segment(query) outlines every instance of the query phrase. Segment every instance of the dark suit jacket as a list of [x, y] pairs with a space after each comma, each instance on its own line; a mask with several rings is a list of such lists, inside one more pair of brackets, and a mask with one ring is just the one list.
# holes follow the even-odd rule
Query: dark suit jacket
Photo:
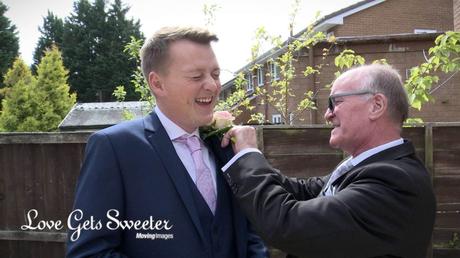
[[[87, 145], [85, 158], [77, 186], [74, 209], [81, 209], [84, 214], [84, 219], [72, 218], [73, 228], [80, 222], [87, 220], [101, 221], [101, 228], [97, 230], [82, 230], [77, 241], [67, 241], [67, 257], [84, 257], [88, 256], [107, 257], [194, 257], [198, 258], [209, 257], [209, 246], [206, 247], [205, 238], [187, 179], [189, 176], [156, 114], [152, 113], [143, 119], [126, 122], [100, 131], [91, 136]], [[266, 257], [264, 246], [259, 238], [248, 233], [248, 223], [239, 209], [233, 207], [233, 224], [238, 257]], [[172, 229], [148, 230], [111, 230], [106, 227], [107, 219], [106, 212], [111, 209], [119, 210], [118, 220], [167, 220]], [[137, 237], [138, 233], [174, 234], [172, 239], [144, 239]], [[69, 236], [76, 231], [70, 229]], [[217, 160], [218, 167], [222, 164]]]
[[431, 236], [434, 221], [436, 205], [429, 174], [422, 163], [416, 158], [412, 144], [407, 141], [403, 144], [386, 150], [366, 159], [340, 178], [337, 193], [333, 196], [318, 196], [329, 176], [322, 178], [297, 179], [285, 177], [269, 165], [266, 159], [260, 153], [250, 153], [243, 156], [228, 169], [225, 176], [241, 207], [260, 236], [269, 244], [293, 255], [304, 257], [353, 257], [409, 257], [418, 258], [425, 257]]

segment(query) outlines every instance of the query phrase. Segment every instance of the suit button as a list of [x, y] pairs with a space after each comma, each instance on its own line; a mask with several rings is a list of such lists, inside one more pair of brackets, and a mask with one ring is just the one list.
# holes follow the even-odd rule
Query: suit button
[[228, 172], [224, 172], [224, 174], [227, 180], [231, 181], [231, 178]]

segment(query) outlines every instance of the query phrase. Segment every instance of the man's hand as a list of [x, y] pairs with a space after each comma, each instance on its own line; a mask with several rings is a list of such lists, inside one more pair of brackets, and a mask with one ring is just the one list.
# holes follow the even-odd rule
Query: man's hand
[[248, 126], [234, 126], [225, 134], [222, 140], [221, 145], [222, 147], [226, 147], [232, 140], [233, 144], [232, 146], [235, 153], [237, 153], [242, 150], [248, 148], [257, 148], [257, 144], [256, 131], [254, 127]]

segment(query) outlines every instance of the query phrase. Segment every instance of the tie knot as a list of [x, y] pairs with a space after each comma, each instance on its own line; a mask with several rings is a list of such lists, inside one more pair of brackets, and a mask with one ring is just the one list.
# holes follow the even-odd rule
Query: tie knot
[[185, 134], [175, 139], [175, 141], [185, 144], [186, 144], [189, 149], [192, 153], [198, 150], [202, 150], [201, 149], [200, 141], [196, 135], [187, 135]]

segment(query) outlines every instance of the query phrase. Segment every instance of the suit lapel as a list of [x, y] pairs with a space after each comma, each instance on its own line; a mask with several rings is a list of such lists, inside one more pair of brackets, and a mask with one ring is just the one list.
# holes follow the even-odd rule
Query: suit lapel
[[220, 168], [226, 164], [234, 155], [231, 145], [226, 146], [228, 147], [222, 148], [220, 146], [221, 142], [219, 138], [217, 136], [213, 136], [208, 138], [204, 141], [206, 143], [207, 147], [211, 150], [214, 155], [218, 171], [220, 171]]
[[[336, 179], [338, 187], [346, 177], [348, 175], [359, 168], [372, 163], [379, 162], [387, 160], [394, 160], [406, 156], [415, 154], [415, 149], [410, 141], [405, 140], [403, 144], [392, 147], [376, 154], [364, 160]], [[324, 194], [326, 184], [325, 183], [319, 195]], [[331, 175], [329, 174], [324, 182], [328, 182]]]
[[164, 168], [166, 170], [182, 200], [203, 242], [205, 241], [205, 238], [192, 195], [187, 179], [187, 172], [176, 152], [173, 145], [160, 121], [155, 113], [153, 112], [144, 118], [144, 128], [146, 137], [155, 150], [157, 155], [160, 157]]
[[246, 231], [248, 227], [246, 218], [245, 217], [237, 206], [236, 200], [234, 198], [233, 194], [231, 194], [231, 190], [223, 176], [221, 169], [234, 155], [232, 147], [230, 145], [225, 148], [221, 148], [220, 145], [221, 141], [216, 135], [205, 140], [205, 142], [213, 154], [216, 166], [216, 178], [218, 182], [218, 194], [217, 213], [219, 206], [219, 201], [222, 197], [221, 195], [225, 192], [223, 188], [219, 188], [219, 185], [226, 188], [230, 196], [229, 197], [231, 202], [232, 212], [234, 227], [233, 226], [234, 231], [238, 257], [246, 257], [247, 239], [247, 233]]
[[221, 168], [230, 160], [233, 155], [233, 151], [229, 145], [227, 148], [220, 148], [220, 141], [217, 137], [213, 137], [207, 138], [204, 142], [207, 147], [211, 152], [211, 156], [214, 160], [216, 169], [214, 170], [216, 181], [216, 187], [217, 199], [216, 214], [219, 210], [219, 207], [221, 203], [221, 199], [224, 192], [222, 188], [226, 186], [226, 183], [222, 176]]
[[360, 167], [373, 163], [388, 160], [393, 160], [401, 158], [405, 156], [413, 155], [415, 152], [415, 150], [411, 142], [405, 140], [403, 144], [392, 147], [376, 154], [364, 160], [350, 170], [352, 171]]
[[358, 164], [352, 168], [348, 172], [343, 174], [342, 176], [337, 179], [338, 185], [345, 180], [346, 176], [361, 168], [362, 167], [373, 163], [385, 161], [398, 159], [407, 156], [415, 154], [415, 149], [410, 141], [405, 140], [403, 144], [392, 147], [369, 157]]

